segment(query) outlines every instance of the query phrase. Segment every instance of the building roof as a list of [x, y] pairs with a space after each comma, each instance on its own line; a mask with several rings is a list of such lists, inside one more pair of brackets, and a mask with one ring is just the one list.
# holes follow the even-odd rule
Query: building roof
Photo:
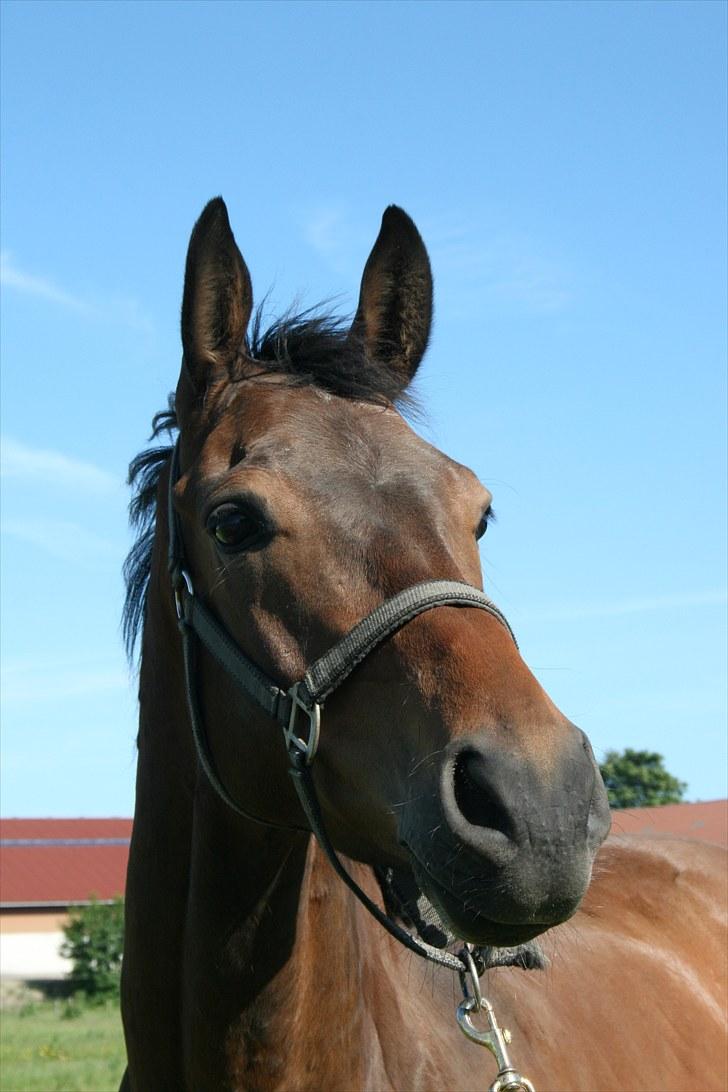
[[728, 800], [723, 799], [705, 802], [674, 804], [655, 807], [612, 810], [612, 833], [668, 836], [697, 840], [728, 846]]
[[92, 896], [105, 901], [123, 894], [124, 889], [132, 823], [130, 819], [0, 819], [0, 907], [5, 908], [64, 906], [88, 902]]
[[[0, 907], [5, 908], [64, 906], [88, 902], [92, 895], [105, 901], [124, 893], [132, 819], [0, 819]], [[681, 837], [728, 846], [728, 799], [707, 802], [667, 805], [662, 807], [614, 810], [612, 814], [612, 832], [617, 835], [634, 834]]]

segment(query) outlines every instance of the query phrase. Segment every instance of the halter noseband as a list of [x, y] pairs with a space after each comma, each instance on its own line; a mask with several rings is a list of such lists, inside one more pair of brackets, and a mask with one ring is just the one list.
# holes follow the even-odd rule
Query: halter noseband
[[464, 960], [415, 938], [384, 914], [346, 871], [325, 830], [310, 767], [317, 750], [324, 702], [371, 652], [419, 614], [440, 606], [460, 606], [478, 608], [492, 615], [507, 631], [517, 646], [516, 639], [504, 615], [480, 589], [457, 581], [435, 580], [413, 585], [384, 601], [310, 666], [303, 678], [286, 690], [276, 684], [242, 652], [228, 632], [195, 593], [188, 569], [173, 493], [179, 474], [179, 438], [173, 450], [168, 483], [168, 561], [177, 615], [182, 638], [188, 708], [199, 761], [213, 789], [226, 805], [245, 818], [271, 827], [280, 825], [247, 813], [231, 796], [217, 773], [198, 704], [195, 680], [195, 637], [199, 640], [248, 697], [281, 726], [291, 767], [289, 771], [311, 830], [324, 850], [336, 872], [370, 912], [398, 940], [415, 953], [467, 975], [471, 969]]

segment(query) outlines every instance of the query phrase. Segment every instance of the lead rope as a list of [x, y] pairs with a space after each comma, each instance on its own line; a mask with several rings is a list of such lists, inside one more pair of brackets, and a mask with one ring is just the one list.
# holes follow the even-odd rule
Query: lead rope
[[[168, 487], [169, 570], [182, 642], [187, 703], [195, 747], [200, 765], [215, 793], [236, 813], [256, 823], [276, 827], [283, 825], [248, 813], [232, 797], [218, 775], [198, 705], [195, 683], [194, 637], [200, 640], [246, 694], [282, 726], [290, 767], [289, 772], [309, 826], [337, 875], [381, 926], [409, 950], [428, 960], [458, 972], [464, 997], [456, 1012], [457, 1022], [466, 1037], [493, 1052], [500, 1069], [488, 1092], [535, 1092], [532, 1084], [512, 1067], [505, 1045], [511, 1034], [498, 1026], [492, 1004], [481, 995], [475, 950], [467, 945], [457, 956], [420, 941], [390, 918], [359, 886], [341, 862], [326, 832], [310, 768], [318, 744], [322, 706], [326, 699], [371, 651], [418, 614], [440, 605], [469, 606], [486, 610], [502, 624], [518, 647], [514, 633], [500, 610], [478, 589], [450, 581], [433, 581], [407, 589], [379, 606], [314, 663], [303, 679], [286, 691], [276, 686], [239, 648], [217, 620], [195, 595], [188, 571], [172, 492], [179, 473], [179, 439], [173, 448]], [[473, 1025], [471, 1015], [485, 1011], [489, 1028], [481, 1033]], [[308, 717], [307, 732], [299, 727], [299, 713]]]

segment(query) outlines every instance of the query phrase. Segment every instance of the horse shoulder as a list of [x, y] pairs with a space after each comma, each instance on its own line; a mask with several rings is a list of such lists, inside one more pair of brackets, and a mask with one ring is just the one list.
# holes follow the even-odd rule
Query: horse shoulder
[[571, 921], [552, 930], [541, 940], [551, 965], [540, 975], [507, 970], [497, 982], [504, 1020], [515, 1026], [513, 1056], [539, 1090], [578, 1090], [664, 1092], [719, 1092], [727, 1087], [725, 1025], [727, 991], [726, 972], [726, 886], [728, 855], [723, 848], [696, 842], [626, 836], [609, 839], [596, 858], [593, 882], [580, 910]]

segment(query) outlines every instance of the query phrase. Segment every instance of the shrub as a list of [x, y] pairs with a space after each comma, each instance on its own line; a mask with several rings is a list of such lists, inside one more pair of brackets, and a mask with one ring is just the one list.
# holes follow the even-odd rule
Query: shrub
[[102, 903], [93, 897], [89, 905], [73, 909], [70, 913], [70, 920], [64, 928], [65, 939], [61, 947], [61, 955], [71, 960], [73, 965], [69, 978], [74, 990], [83, 992], [88, 998], [99, 999], [118, 996], [123, 945], [123, 900], [119, 898], [110, 903]]
[[665, 769], [663, 756], [657, 753], [626, 748], [623, 752], [608, 751], [600, 769], [608, 794], [611, 808], [629, 808], [661, 805], [680, 802], [687, 787], [686, 783], [679, 780]]

